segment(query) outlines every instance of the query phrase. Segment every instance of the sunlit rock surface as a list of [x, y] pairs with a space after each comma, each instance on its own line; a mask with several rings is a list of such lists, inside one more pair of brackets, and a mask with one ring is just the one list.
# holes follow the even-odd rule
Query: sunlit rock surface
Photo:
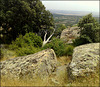
[[18, 57], [11, 59], [5, 60], [7, 61], [0, 62], [1, 75], [8, 75], [10, 78], [10, 76], [12, 77], [21, 78], [26, 76], [27, 74], [29, 78], [35, 78], [33, 77], [38, 76], [43, 79], [44, 78], [45, 78], [51, 74], [55, 71], [57, 61], [56, 56], [53, 50], [51, 49], [47, 49], [42, 51], [41, 51], [37, 53], [25, 56]]
[[79, 27], [72, 27], [70, 28], [64, 29], [61, 34], [60, 38], [65, 42], [70, 43], [72, 43], [72, 40], [80, 36], [80, 32], [79, 34], [80, 30]]
[[82, 45], [75, 48], [73, 54], [72, 60], [69, 66], [69, 71], [72, 76], [85, 76], [90, 74], [88, 73], [92, 73], [96, 71], [96, 67], [98, 66], [99, 62], [99, 58], [100, 58], [99, 54], [100, 50], [99, 45], [100, 47], [100, 43], [92, 43], [90, 44]]

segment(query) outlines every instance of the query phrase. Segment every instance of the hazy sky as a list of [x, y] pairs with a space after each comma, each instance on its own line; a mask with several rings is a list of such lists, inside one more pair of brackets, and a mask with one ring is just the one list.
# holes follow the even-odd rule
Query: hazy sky
[[65, 10], [78, 11], [86, 11], [95, 12], [99, 12], [99, 0], [97, 1], [42, 1], [42, 2], [46, 8], [46, 9], [50, 9], [61, 10]]

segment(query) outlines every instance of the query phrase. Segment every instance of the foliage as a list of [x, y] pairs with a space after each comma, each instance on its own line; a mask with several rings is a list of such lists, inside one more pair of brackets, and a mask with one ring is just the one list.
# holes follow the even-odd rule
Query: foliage
[[[19, 35], [19, 37], [18, 38], [16, 38], [16, 40], [12, 42], [11, 47], [12, 49], [16, 49], [17, 47], [25, 47], [25, 46], [30, 46], [31, 45], [35, 47], [41, 47], [42, 46], [42, 40], [40, 36], [36, 35], [33, 33], [30, 32], [30, 33], [27, 33], [23, 37], [22, 35]], [[14, 45], [14, 46], [13, 45]], [[14, 47], [14, 48], [13, 48]]]
[[[25, 35], [25, 33], [29, 32], [33, 32], [37, 33], [42, 29], [50, 29], [48, 28], [54, 25], [53, 18], [52, 14], [49, 11], [45, 10], [45, 8], [41, 1], [39, 0], [0, 0], [0, 28], [1, 26], [3, 30], [0, 32], [2, 33], [6, 40], [5, 39], [4, 41], [2, 37], [2, 44], [3, 43], [10, 43], [11, 41], [16, 39], [20, 34]], [[8, 38], [10, 42], [6, 41]]]
[[17, 49], [16, 50], [17, 56], [22, 56], [35, 53], [39, 51], [40, 51], [40, 49], [33, 46], [26, 46], [28, 47], [24, 47], [20, 48], [20, 47]]
[[56, 31], [55, 32], [54, 36], [60, 36], [61, 32], [65, 29], [66, 29], [66, 26], [63, 24], [59, 24], [57, 27]]
[[50, 43], [48, 43], [42, 48], [45, 49], [50, 48], [54, 50], [57, 56], [61, 56], [65, 54], [64, 53], [65, 44], [63, 43], [64, 42], [59, 39], [56, 39], [54, 40]]
[[85, 16], [81, 19], [80, 20], [78, 24], [78, 27], [80, 27], [80, 37], [73, 41], [74, 42], [74, 46], [75, 44], [76, 46], [88, 43], [99, 42], [99, 25], [95, 18], [91, 16], [93, 15], [91, 14], [89, 14]]
[[[57, 14], [53, 14], [53, 15], [55, 22], [56, 25], [63, 24], [67, 27], [70, 26], [70, 27], [74, 25], [75, 24], [77, 24], [79, 20], [82, 16], [78, 16], [66, 15]], [[98, 19], [98, 18], [97, 17], [97, 19]]]
[[61, 56], [67, 55], [66, 56], [68, 55], [71, 56], [73, 52], [73, 49], [74, 47], [70, 45], [66, 45], [62, 40], [58, 39], [55, 39], [51, 42], [46, 44], [43, 48], [44, 49], [50, 48], [53, 49], [58, 57]]
[[65, 49], [65, 55], [70, 56], [72, 56], [73, 52], [74, 46], [70, 45], [67, 45]]
[[43, 46], [42, 45], [42, 40], [40, 36], [34, 35], [36, 34], [29, 32], [31, 33], [26, 33], [24, 36], [20, 35], [18, 36], [20, 37], [16, 38], [16, 40], [12, 42], [12, 43], [9, 47], [10, 49], [15, 50], [18, 56], [20, 56], [34, 53], [39, 51], [39, 47]]
[[85, 16], [84, 16], [79, 20], [78, 25], [80, 28], [84, 28], [84, 25], [89, 23], [93, 23], [94, 27], [97, 27], [98, 25], [98, 24], [97, 20], [93, 17], [92, 18], [92, 13], [89, 14]]
[[91, 38], [85, 35], [84, 35], [80, 37], [79, 37], [74, 40], [73, 41], [73, 45], [76, 46], [77, 46], [88, 43], [92, 43], [91, 39], [89, 39]]

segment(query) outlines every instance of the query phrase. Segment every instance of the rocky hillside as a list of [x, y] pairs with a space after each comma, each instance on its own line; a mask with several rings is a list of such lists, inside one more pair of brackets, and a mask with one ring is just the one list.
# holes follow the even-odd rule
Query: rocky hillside
[[[11, 77], [16, 78], [22, 78], [26, 79], [26, 77], [27, 75], [29, 79], [33, 79], [37, 76], [41, 78], [42, 79], [41, 83], [38, 82], [38, 80], [36, 80], [38, 85], [41, 84], [42, 84], [42, 82], [45, 81], [46, 84], [44, 85], [48, 86], [50, 85], [55, 86], [90, 86], [94, 86], [99, 84], [99, 72], [97, 68], [99, 64], [99, 57], [100, 59], [99, 52], [99, 47], [100, 43], [89, 43], [91, 44], [80, 45], [82, 46], [75, 47], [72, 57], [72, 59], [69, 63], [68, 60], [69, 59], [63, 60], [68, 62], [64, 63], [66, 64], [59, 64], [59, 62], [54, 51], [51, 49], [47, 49], [34, 54], [29, 55], [6, 60], [7, 61], [0, 62], [1, 76], [1, 77], [7, 75], [8, 75], [10, 79]], [[76, 80], [76, 78], [81, 78], [78, 80]], [[47, 80], [44, 80], [45, 78]], [[62, 61], [60, 62], [62, 63]]]
[[79, 27], [73, 27], [65, 29], [64, 29], [61, 34], [60, 38], [64, 41], [68, 43], [72, 43], [72, 40], [75, 39], [75, 38], [80, 36], [79, 31], [80, 31]]

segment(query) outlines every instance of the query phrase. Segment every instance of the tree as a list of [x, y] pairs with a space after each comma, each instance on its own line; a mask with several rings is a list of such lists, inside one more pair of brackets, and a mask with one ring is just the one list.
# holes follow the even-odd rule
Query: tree
[[[32, 32], [33, 32], [38, 34], [41, 30], [45, 30], [51, 28], [49, 27], [53, 26], [54, 22], [53, 23], [53, 18], [52, 14], [48, 11], [46, 11], [44, 6], [40, 0], [0, 0], [0, 27], [4, 28], [3, 29], [1, 32], [5, 38], [7, 38], [9, 41], [10, 42], [13, 40], [17, 39], [15, 38], [19, 36], [19, 34], [25, 35], [25, 33]], [[40, 35], [42, 35], [41, 33]]]
[[[98, 35], [99, 31], [99, 25], [97, 21], [93, 16], [92, 18], [92, 14], [89, 14], [85, 16], [81, 19], [80, 20], [78, 23], [78, 28], [79, 26], [81, 30], [80, 31], [80, 37], [77, 39], [80, 39], [81, 43], [81, 44], [84, 43], [85, 44], [86, 43], [99, 42], [99, 33]], [[82, 42], [82, 41], [83, 41], [83, 42]]]

